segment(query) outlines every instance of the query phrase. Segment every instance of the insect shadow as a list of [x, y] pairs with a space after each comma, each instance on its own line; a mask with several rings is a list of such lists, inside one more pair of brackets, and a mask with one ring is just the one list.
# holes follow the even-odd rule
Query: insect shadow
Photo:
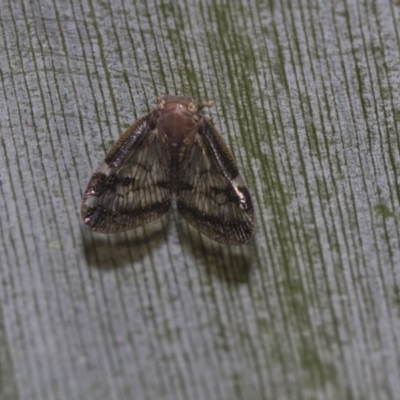
[[145, 229], [140, 227], [134, 230], [128, 232], [111, 235], [104, 235], [92, 232], [85, 229], [83, 233], [83, 239], [85, 256], [89, 266], [99, 269], [105, 270], [109, 270], [125, 266], [129, 263], [135, 264], [165, 241], [168, 221], [168, 215], [147, 225]]
[[178, 238], [184, 252], [191, 253], [195, 260], [195, 264], [200, 268], [204, 268], [206, 273], [230, 284], [242, 284], [248, 281], [251, 273], [252, 255], [256, 252], [252, 251], [253, 244], [242, 246], [228, 246], [219, 244], [202, 235], [185, 221], [180, 218], [172, 218], [176, 221], [171, 221], [168, 215], [158, 220], [153, 222], [144, 229], [140, 228], [124, 233], [112, 235], [103, 235], [94, 233], [88, 230], [83, 230], [83, 238], [85, 257], [89, 266], [101, 270], [111, 270], [124, 267], [128, 264], [134, 264], [139, 262], [158, 247], [163, 245], [168, 237], [168, 227], [175, 223], [178, 231]]
[[183, 247], [190, 250], [196, 260], [196, 264], [203, 266], [208, 274], [216, 277], [220, 280], [233, 284], [241, 284], [245, 283], [249, 280], [253, 262], [252, 258], [255, 253], [253, 248], [254, 244], [253, 242], [246, 245], [238, 246], [228, 246], [217, 243], [203, 235], [199, 234], [199, 232], [183, 220], [179, 218], [175, 222], [178, 229], [178, 234]]

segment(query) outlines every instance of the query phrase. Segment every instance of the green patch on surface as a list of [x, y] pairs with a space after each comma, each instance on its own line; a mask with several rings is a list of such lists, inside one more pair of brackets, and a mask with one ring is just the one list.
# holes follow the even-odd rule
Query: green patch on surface
[[391, 218], [395, 217], [394, 216], [394, 214], [392, 211], [389, 207], [382, 203], [375, 205], [374, 208], [376, 214], [384, 219]]

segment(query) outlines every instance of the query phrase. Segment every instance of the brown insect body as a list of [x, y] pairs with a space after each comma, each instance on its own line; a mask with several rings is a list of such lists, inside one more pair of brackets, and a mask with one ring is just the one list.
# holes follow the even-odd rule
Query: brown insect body
[[156, 129], [159, 135], [160, 140], [165, 144], [165, 148], [168, 149], [168, 154], [170, 169], [172, 190], [174, 192], [178, 183], [179, 175], [179, 166], [181, 165], [186, 153], [193, 143], [199, 123], [204, 116], [197, 114], [198, 107], [195, 107], [195, 112], [189, 110], [189, 106], [195, 104], [191, 98], [176, 96], [167, 96], [159, 99], [158, 105], [159, 109], [152, 114], [155, 121]]
[[129, 230], [158, 218], [169, 210], [172, 199], [175, 195], [178, 210], [188, 222], [213, 239], [224, 244], [242, 244], [250, 239], [254, 231], [254, 213], [250, 195], [240, 175], [233, 158], [222, 139], [211, 123], [208, 117], [200, 113], [200, 109], [212, 103], [198, 103], [191, 98], [176, 96], [165, 96], [158, 99], [158, 109], [139, 120], [123, 134], [107, 155], [104, 161], [93, 175], [85, 192], [82, 205], [82, 216], [84, 221], [91, 229], [105, 233], [111, 233]]

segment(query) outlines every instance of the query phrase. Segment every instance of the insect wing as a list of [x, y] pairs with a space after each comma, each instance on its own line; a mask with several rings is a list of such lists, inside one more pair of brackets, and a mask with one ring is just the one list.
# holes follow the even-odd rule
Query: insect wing
[[236, 166], [234, 159], [220, 136], [208, 120], [203, 120], [195, 137], [193, 144], [186, 154], [181, 171], [181, 176], [177, 191], [177, 206], [178, 210], [188, 222], [210, 238], [224, 244], [239, 245], [247, 242], [252, 236], [254, 232], [254, 210], [249, 192]]
[[138, 121], [124, 133], [106, 156], [104, 161], [95, 172], [91, 178], [84, 195], [81, 211], [85, 224], [93, 230], [105, 233], [113, 233], [126, 231], [144, 224], [160, 217], [169, 210], [171, 203], [171, 189], [169, 167], [166, 147], [158, 139], [158, 135], [155, 125], [152, 121], [152, 113]]

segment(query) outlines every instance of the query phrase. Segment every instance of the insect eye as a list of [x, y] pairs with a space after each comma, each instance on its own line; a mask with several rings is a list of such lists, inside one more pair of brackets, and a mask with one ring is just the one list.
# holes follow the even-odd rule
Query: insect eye
[[188, 106], [189, 111], [194, 112], [198, 111], [197, 110], [197, 104], [193, 102], [190, 102]]
[[158, 108], [161, 109], [163, 109], [165, 105], [165, 99], [161, 97], [157, 99]]

